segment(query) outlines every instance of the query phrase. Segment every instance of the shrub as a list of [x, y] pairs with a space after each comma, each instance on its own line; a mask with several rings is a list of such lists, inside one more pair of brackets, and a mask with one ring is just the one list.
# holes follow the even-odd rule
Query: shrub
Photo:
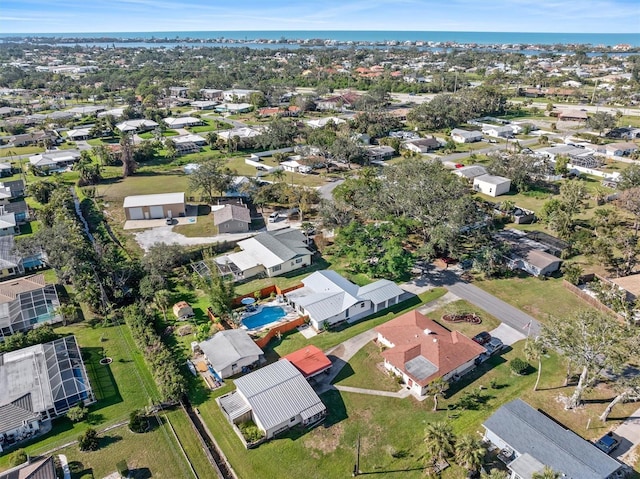
[[258, 441], [264, 437], [264, 433], [251, 421], [240, 423], [239, 428], [245, 439], [248, 443], [253, 443]]
[[28, 461], [28, 456], [25, 450], [23, 449], [18, 449], [12, 453], [9, 457], [9, 463], [11, 467], [14, 467], [20, 465]]
[[524, 375], [527, 371], [530, 366], [527, 362], [520, 358], [516, 357], [510, 361], [510, 367], [513, 373], [517, 375]]
[[78, 439], [79, 447], [81, 451], [96, 451], [99, 447], [99, 441], [96, 430], [92, 428], [88, 428]]
[[128, 426], [131, 431], [135, 433], [143, 433], [147, 431], [148, 427], [148, 420], [141, 410], [135, 410], [130, 413], [130, 418]]
[[116, 465], [118, 473], [123, 477], [127, 477], [129, 472], [128, 465], [126, 461], [127, 460], [120, 460]]
[[85, 407], [83, 402], [79, 402], [77, 405], [69, 409], [67, 413], [67, 416], [72, 422], [77, 423], [85, 420], [88, 414], [88, 409]]

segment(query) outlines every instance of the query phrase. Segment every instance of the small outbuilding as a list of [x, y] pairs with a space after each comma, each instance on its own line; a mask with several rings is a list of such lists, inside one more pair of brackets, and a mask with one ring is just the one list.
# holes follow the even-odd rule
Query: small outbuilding
[[508, 193], [511, 185], [511, 180], [504, 177], [485, 174], [474, 178], [473, 183], [473, 188], [474, 190], [492, 197], [496, 197]]
[[176, 317], [180, 320], [185, 320], [194, 316], [193, 308], [185, 301], [180, 301], [173, 306], [173, 312]]
[[185, 192], [178, 193], [171, 193], [144, 195], [129, 196], [125, 198], [123, 206], [125, 211], [126, 220], [160, 219], [177, 217], [185, 215]]

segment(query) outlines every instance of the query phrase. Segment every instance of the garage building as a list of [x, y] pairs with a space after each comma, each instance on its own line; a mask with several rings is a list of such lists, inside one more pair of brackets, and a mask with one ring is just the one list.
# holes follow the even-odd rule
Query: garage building
[[185, 192], [175, 193], [144, 195], [129, 196], [124, 199], [124, 205], [125, 215], [127, 220], [157, 219], [178, 217], [185, 215]]

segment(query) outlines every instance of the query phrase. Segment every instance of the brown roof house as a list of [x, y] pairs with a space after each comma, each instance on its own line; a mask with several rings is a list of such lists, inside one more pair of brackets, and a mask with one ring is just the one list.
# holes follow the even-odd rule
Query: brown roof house
[[382, 353], [385, 368], [394, 374], [401, 377], [412, 393], [419, 397], [426, 396], [428, 384], [439, 377], [448, 381], [466, 373], [474, 367], [476, 358], [485, 351], [483, 347], [457, 331], [451, 331], [421, 314], [416, 309], [375, 328], [378, 342], [388, 348]]
[[220, 209], [214, 211], [214, 223], [218, 228], [219, 233], [239, 233], [248, 232], [251, 222], [250, 211], [247, 207], [231, 204], [226, 204]]

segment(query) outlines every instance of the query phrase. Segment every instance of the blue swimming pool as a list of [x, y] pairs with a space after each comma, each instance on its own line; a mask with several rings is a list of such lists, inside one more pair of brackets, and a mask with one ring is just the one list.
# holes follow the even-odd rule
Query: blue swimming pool
[[242, 320], [242, 323], [249, 329], [256, 329], [276, 321], [287, 315], [282, 307], [276, 306], [266, 306], [258, 313], [247, 317]]

